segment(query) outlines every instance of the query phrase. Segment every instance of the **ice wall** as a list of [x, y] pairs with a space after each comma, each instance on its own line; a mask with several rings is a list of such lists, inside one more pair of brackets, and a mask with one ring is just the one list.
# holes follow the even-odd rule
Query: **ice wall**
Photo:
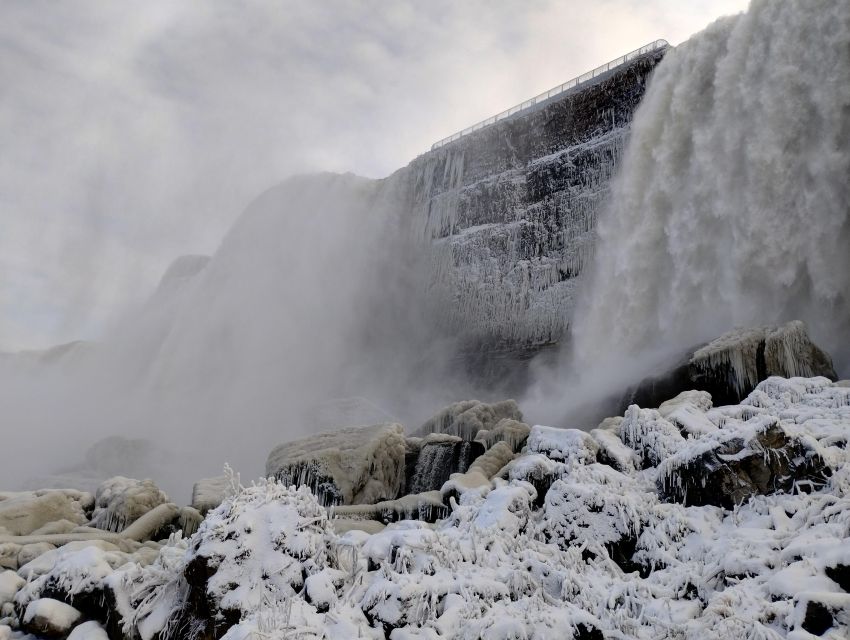
[[639, 58], [576, 93], [557, 97], [525, 114], [498, 123], [419, 157], [408, 168], [412, 185], [412, 214], [416, 232], [431, 242], [431, 304], [444, 310], [440, 322], [453, 333], [462, 335], [465, 344], [483, 351], [514, 350], [558, 342], [569, 326], [581, 274], [592, 255], [597, 217], [609, 190], [609, 182], [622, 154], [634, 109], [643, 96], [649, 74], [664, 54], [661, 50]]
[[636, 114], [608, 209], [600, 219], [597, 253], [575, 328], [576, 345], [585, 362], [601, 359], [605, 353], [626, 356], [664, 344], [672, 350], [687, 348], [735, 327], [780, 323], [799, 318], [807, 322], [814, 340], [834, 356], [840, 376], [850, 364], [850, 124], [850, 14], [846, 0], [768, 2], [755, 0], [747, 14], [719, 21], [667, 54]]

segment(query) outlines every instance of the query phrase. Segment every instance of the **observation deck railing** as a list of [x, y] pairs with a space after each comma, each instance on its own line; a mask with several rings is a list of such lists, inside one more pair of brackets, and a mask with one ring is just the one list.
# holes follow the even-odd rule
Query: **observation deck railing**
[[464, 136], [514, 115], [551, 98], [580, 87], [601, 75], [617, 68], [641, 56], [669, 47], [667, 40], [659, 39], [632, 51], [611, 61], [536, 96], [500, 113], [464, 129], [433, 144], [431, 148], [433, 150], [455, 141]]

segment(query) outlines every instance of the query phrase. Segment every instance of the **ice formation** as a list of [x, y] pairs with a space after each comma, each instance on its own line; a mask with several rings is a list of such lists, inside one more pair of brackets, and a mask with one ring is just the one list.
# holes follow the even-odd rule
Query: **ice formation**
[[117, 476], [106, 481], [98, 487], [95, 497], [95, 506], [92, 518], [92, 526], [110, 531], [121, 532], [142, 516], [158, 506], [168, 502], [168, 497], [155, 484], [151, 479], [139, 480]]
[[266, 467], [266, 475], [278, 478], [283, 484], [308, 485], [325, 505], [372, 503], [398, 497], [405, 482], [405, 461], [406, 447], [402, 425], [394, 422], [364, 427], [351, 427], [279, 445], [269, 455]]
[[[661, 347], [677, 352], [734, 327], [803, 319], [821, 345], [847, 367], [850, 329], [850, 188], [846, 177], [850, 171], [850, 66], [846, 65], [850, 36], [850, 13], [845, 0], [809, 2], [755, 0], [745, 14], [720, 20], [665, 55], [637, 111], [607, 209], [600, 217], [597, 248], [585, 297], [575, 322], [575, 341], [586, 364], [610, 354], [621, 356]], [[740, 383], [753, 377], [743, 368]]]
[[[823, 378], [772, 378], [761, 383], [741, 405], [714, 407], [703, 393], [686, 393], [664, 407], [668, 418], [685, 407], [696, 423], [710, 422], [716, 429], [689, 433], [671, 441], [676, 426], [656, 410], [630, 409], [626, 417], [596, 430], [598, 450], [574, 433], [533, 428], [528, 445], [556, 453], [557, 461], [538, 451], [515, 454], [507, 443], [498, 442], [465, 474], [457, 474], [446, 487], [451, 506], [436, 524], [404, 519], [370, 530], [331, 527], [334, 522], [311, 491], [266, 479], [223, 500], [189, 540], [174, 537], [141, 563], [103, 545], [61, 547], [28, 584], [8, 581], [19, 612], [40, 599], [86, 593], [108, 594], [121, 622], [100, 620], [144, 640], [190, 637], [198, 633], [235, 640], [254, 636], [271, 639], [428, 638], [680, 638], [687, 640], [742, 638], [845, 638], [850, 630], [850, 452], [850, 389]], [[772, 486], [769, 491], [738, 495], [729, 506], [688, 506], [662, 490], [674, 470], [733, 440], [745, 455], [723, 453], [729, 466], [753, 453], [766, 460], [777, 459], [792, 441], [820, 459], [829, 472], [820, 485]], [[646, 468], [597, 462], [606, 447], [627, 461], [623, 446], [642, 459]], [[756, 444], [755, 438], [772, 431], [783, 436]], [[368, 507], [334, 507], [333, 511]]]

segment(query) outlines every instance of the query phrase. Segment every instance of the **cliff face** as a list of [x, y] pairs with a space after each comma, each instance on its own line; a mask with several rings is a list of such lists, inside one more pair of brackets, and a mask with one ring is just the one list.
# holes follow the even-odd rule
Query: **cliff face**
[[415, 230], [433, 241], [430, 295], [447, 329], [463, 338], [471, 351], [491, 353], [529, 351], [557, 341], [567, 332], [580, 277], [593, 249], [594, 229], [628, 133], [633, 114], [645, 91], [648, 77], [663, 55], [663, 50], [642, 56], [573, 92], [554, 97], [528, 111], [468, 135], [416, 158], [406, 169]]

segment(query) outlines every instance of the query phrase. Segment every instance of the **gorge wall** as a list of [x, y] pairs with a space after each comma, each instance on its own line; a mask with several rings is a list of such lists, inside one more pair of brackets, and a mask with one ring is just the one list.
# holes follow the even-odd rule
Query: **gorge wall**
[[644, 95], [650, 74], [666, 52], [665, 48], [638, 57], [580, 87], [418, 157], [403, 171], [408, 174], [410, 206], [416, 230], [432, 241], [430, 294], [433, 304], [442, 311], [441, 320], [454, 335], [461, 335], [468, 352], [493, 356], [527, 354], [559, 341], [567, 332], [581, 275], [593, 251], [596, 222], [626, 142], [634, 111]]

